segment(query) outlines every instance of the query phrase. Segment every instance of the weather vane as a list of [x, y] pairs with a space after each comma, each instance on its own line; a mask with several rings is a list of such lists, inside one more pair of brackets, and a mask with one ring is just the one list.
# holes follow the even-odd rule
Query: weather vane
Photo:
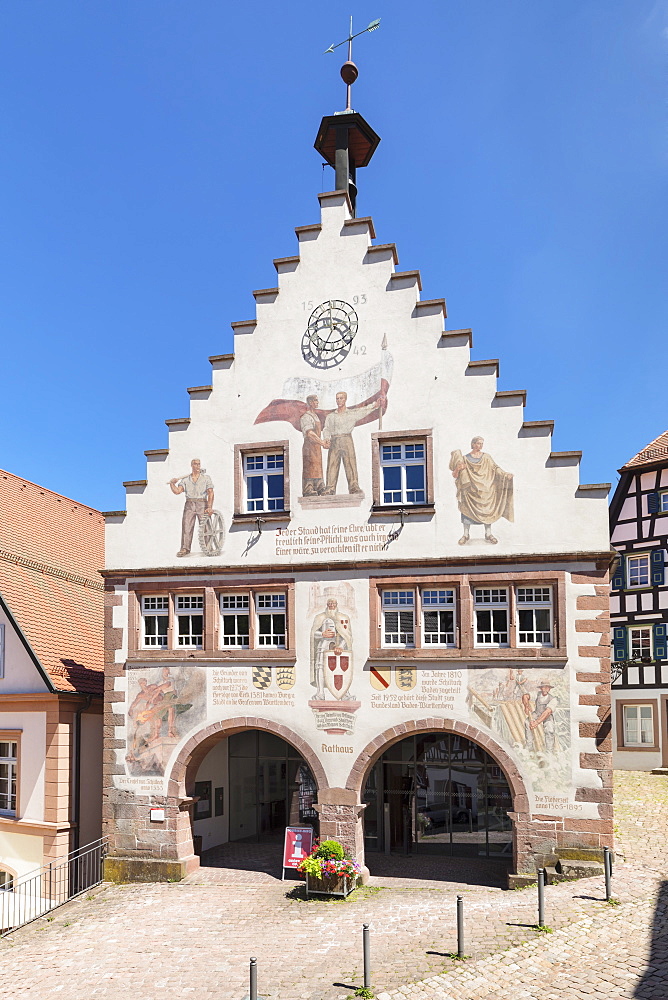
[[351, 87], [358, 77], [358, 70], [356, 66], [352, 61], [352, 43], [353, 39], [367, 32], [375, 31], [380, 26], [380, 19], [373, 20], [366, 28], [353, 35], [353, 19], [351, 15], [350, 20], [350, 32], [348, 37], [339, 43], [331, 45], [325, 50], [325, 54], [329, 53], [333, 53], [335, 49], [347, 43], [348, 45], [348, 56], [347, 61], [341, 68], [341, 75], [347, 88], [346, 111], [352, 111], [351, 102]]

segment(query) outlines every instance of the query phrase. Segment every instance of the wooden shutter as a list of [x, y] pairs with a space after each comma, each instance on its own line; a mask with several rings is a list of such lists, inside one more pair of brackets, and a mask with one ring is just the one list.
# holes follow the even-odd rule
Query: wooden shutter
[[625, 585], [625, 555], [620, 554], [619, 559], [619, 563], [615, 571], [611, 581], [611, 587], [614, 589], [624, 589]]
[[628, 659], [627, 648], [628, 643], [627, 634], [627, 628], [624, 626], [617, 626], [612, 628], [612, 634], [613, 660], [616, 662], [624, 661]]
[[659, 512], [660, 506], [660, 502], [659, 495], [658, 491], [648, 493], [647, 498], [648, 514], [655, 514]]
[[661, 660], [668, 659], [668, 626], [664, 623], [653, 623], [653, 655], [655, 660]]
[[651, 552], [650, 562], [651, 568], [651, 584], [661, 586], [664, 584], [664, 560], [665, 554], [663, 549], [656, 549]]

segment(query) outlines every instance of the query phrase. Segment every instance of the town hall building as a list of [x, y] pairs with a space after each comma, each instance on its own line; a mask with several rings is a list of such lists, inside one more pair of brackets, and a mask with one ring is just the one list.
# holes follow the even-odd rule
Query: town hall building
[[315, 148], [336, 170], [335, 190], [319, 195], [320, 219], [296, 229], [296, 255], [275, 260], [276, 287], [254, 290], [255, 316], [233, 324], [235, 353], [211, 356], [212, 384], [189, 388], [190, 416], [168, 419], [169, 447], [147, 450], [147, 478], [126, 483], [127, 510], [106, 513], [106, 684], [104, 821], [110, 844], [106, 876], [122, 879], [181, 878], [222, 843], [281, 843], [286, 825], [311, 825], [320, 837], [337, 837], [372, 873], [379, 852], [498, 859], [520, 876], [569, 856], [599, 858], [612, 841], [609, 668], [607, 484], [580, 484], [578, 451], [552, 451], [552, 420], [524, 421], [525, 391], [497, 391], [499, 361], [474, 358], [471, 329], [448, 330], [444, 299], [422, 300], [419, 271], [400, 271], [395, 244], [377, 241], [372, 219], [356, 215], [356, 169], [367, 165], [380, 139], [360, 115], [349, 108], [322, 121]]

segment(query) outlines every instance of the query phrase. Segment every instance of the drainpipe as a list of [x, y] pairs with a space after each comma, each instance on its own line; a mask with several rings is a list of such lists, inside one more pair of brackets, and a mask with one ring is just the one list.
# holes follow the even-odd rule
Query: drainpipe
[[80, 846], [81, 785], [81, 715], [89, 709], [93, 699], [93, 695], [87, 694], [85, 704], [76, 709], [74, 723], [73, 769], [73, 777], [71, 795], [74, 804], [73, 813], [73, 827], [72, 850], [76, 851]]

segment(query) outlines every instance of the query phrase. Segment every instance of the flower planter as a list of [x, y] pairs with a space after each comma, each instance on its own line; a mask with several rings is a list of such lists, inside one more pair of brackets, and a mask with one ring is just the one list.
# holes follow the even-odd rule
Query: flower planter
[[320, 879], [306, 874], [306, 897], [313, 895], [324, 895], [345, 898], [356, 888], [357, 876], [345, 877], [329, 877], [324, 879]]

